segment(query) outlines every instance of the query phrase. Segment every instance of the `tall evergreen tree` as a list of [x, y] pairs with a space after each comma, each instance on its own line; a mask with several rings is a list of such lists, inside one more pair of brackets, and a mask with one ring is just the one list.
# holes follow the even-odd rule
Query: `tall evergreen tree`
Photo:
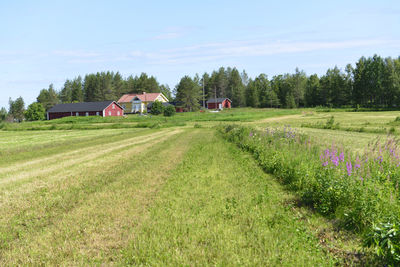
[[324, 104], [321, 97], [321, 90], [320, 85], [319, 78], [317, 74], [314, 74], [310, 76], [307, 80], [305, 92], [305, 100], [306, 106], [310, 107], [314, 107], [320, 105], [324, 105]]
[[176, 87], [176, 99], [177, 101], [182, 103], [183, 107], [187, 109], [189, 111], [197, 110], [200, 106], [199, 102], [201, 94], [200, 92], [201, 90], [199, 84], [193, 80], [193, 79], [188, 76], [184, 76]]
[[250, 79], [248, 85], [247, 85], [245, 94], [246, 98], [246, 105], [254, 108], [259, 107], [259, 94], [255, 81], [254, 81]]
[[83, 89], [82, 80], [81, 76], [79, 76], [73, 80], [71, 86], [71, 102], [83, 102], [84, 99], [83, 94]]
[[235, 68], [233, 68], [230, 72], [227, 90], [230, 93], [226, 96], [232, 100], [232, 105], [235, 107], [241, 107], [245, 105], [245, 101], [244, 92], [245, 88], [240, 75], [239, 71]]
[[72, 83], [68, 78], [64, 84], [63, 88], [61, 90], [60, 95], [60, 99], [62, 103], [71, 103], [72, 101]]

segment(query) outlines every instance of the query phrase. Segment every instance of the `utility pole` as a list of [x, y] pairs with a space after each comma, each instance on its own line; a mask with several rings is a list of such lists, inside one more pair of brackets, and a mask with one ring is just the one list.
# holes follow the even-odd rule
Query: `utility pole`
[[214, 89], [215, 95], [215, 97], [214, 102], [215, 108], [217, 111], [217, 99], [216, 95], [217, 97], [216, 90], [216, 86], [214, 86], [215, 90]]
[[204, 75], [203, 77], [203, 110], [205, 110], [205, 88], [204, 79]]

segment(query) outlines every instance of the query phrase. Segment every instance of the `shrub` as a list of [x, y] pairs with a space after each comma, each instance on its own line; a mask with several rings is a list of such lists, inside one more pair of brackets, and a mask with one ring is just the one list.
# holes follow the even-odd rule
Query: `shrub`
[[42, 104], [40, 103], [35, 102], [35, 103], [30, 104], [27, 109], [24, 113], [25, 117], [28, 121], [32, 121], [43, 120], [45, 119], [45, 110]]
[[336, 123], [335, 125], [335, 117], [333, 116], [331, 116], [327, 121], [324, 127], [326, 129], [338, 129], [340, 128], [339, 123]]
[[0, 109], [0, 121], [5, 121], [7, 117], [8, 113], [6, 109], [4, 107]]
[[163, 113], [164, 109], [164, 107], [162, 103], [162, 102], [156, 100], [155, 103], [154, 101], [151, 107], [151, 114], [155, 115], [159, 115], [159, 114]]
[[364, 245], [367, 247], [375, 247], [376, 252], [378, 256], [382, 257], [390, 266], [397, 266], [400, 262], [400, 230], [399, 223], [394, 223], [389, 222], [385, 223], [381, 223], [377, 225], [373, 225], [371, 230], [366, 236]]
[[175, 115], [176, 111], [174, 106], [172, 105], [167, 105], [169, 106], [165, 107], [164, 112], [164, 116], [170, 117], [174, 115]]

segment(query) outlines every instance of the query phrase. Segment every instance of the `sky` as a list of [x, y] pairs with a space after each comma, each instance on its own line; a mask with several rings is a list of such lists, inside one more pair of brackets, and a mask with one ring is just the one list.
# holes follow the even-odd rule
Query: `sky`
[[335, 65], [342, 69], [349, 63], [354, 64], [362, 56], [368, 57], [377, 54], [383, 57], [400, 57], [400, 0], [362, 1], [351, 0], [321, 1], [263, 1], [251, 0], [153, 1], [117, 0], [111, 1], [73, 0], [65, 1], [55, 0], [15, 1], [0, 0], [0, 107], [8, 107], [8, 100], [22, 96], [27, 105], [35, 101], [39, 91], [53, 83], [57, 90], [61, 89], [66, 79], [102, 71], [118, 71], [125, 77], [145, 73], [155, 76], [160, 83], [169, 85], [172, 90], [184, 75], [216, 71], [220, 67], [236, 67], [240, 71], [245, 70], [251, 78], [263, 73], [271, 77], [278, 74], [293, 73], [296, 67], [304, 71], [309, 75], [315, 73], [322, 75]]

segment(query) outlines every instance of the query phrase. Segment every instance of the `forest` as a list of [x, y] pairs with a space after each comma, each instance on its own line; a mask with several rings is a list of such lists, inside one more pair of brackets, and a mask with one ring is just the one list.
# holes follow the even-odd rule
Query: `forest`
[[[348, 63], [343, 71], [336, 66], [327, 70], [321, 77], [316, 74], [308, 75], [303, 71], [296, 68], [294, 73], [287, 73], [274, 76], [270, 78], [265, 74], [261, 74], [253, 78], [249, 77], [245, 70], [240, 72], [234, 67], [222, 67], [209, 73], [197, 74], [193, 77], [183, 76], [172, 91], [168, 85], [160, 84], [156, 77], [143, 73], [139, 76], [129, 76], [125, 78], [118, 72], [106, 71], [66, 80], [63, 86], [58, 91], [52, 84], [46, 89], [42, 89], [37, 98], [37, 102], [42, 104], [46, 110], [58, 103], [83, 102], [110, 100], [118, 100], [121, 95], [128, 93], [161, 92], [170, 100], [190, 110], [195, 110], [201, 107], [204, 89], [205, 100], [215, 97], [226, 97], [231, 99], [233, 107], [252, 107], [256, 108], [275, 107], [289, 108], [322, 106], [329, 107], [395, 108], [400, 106], [400, 57], [394, 59], [389, 57], [385, 58], [375, 55], [371, 57], [362, 57], [353, 65]], [[15, 102], [10, 98], [10, 111]], [[21, 99], [17, 99], [20, 105]]]

